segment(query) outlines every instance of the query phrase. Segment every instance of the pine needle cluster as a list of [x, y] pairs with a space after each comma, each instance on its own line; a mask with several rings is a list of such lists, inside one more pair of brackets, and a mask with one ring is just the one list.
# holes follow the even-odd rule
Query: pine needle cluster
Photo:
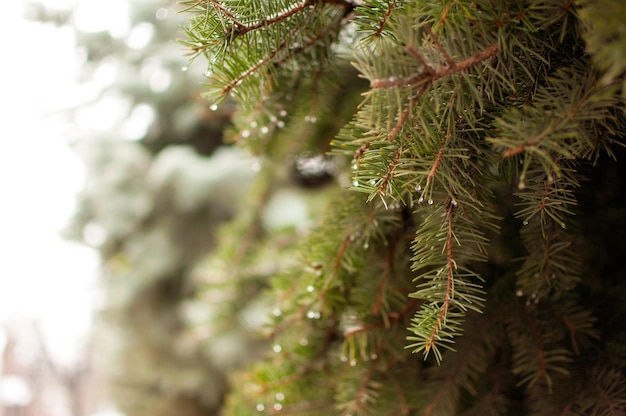
[[[181, 2], [191, 17], [184, 42], [194, 60], [201, 55], [207, 62], [206, 96], [216, 106], [237, 104], [230, 137], [263, 159], [263, 171], [279, 173], [286, 162], [322, 154], [335, 181], [325, 213], [311, 232], [300, 238], [298, 260], [276, 271], [266, 291], [272, 317], [265, 334], [269, 342], [269, 357], [236, 377], [226, 414], [371, 415], [623, 414], [626, 410], [624, 395], [626, 356], [611, 348], [625, 333], [598, 313], [606, 293], [623, 284], [599, 270], [587, 253], [594, 242], [594, 231], [581, 221], [600, 212], [587, 204], [602, 191], [593, 191], [594, 173], [613, 165], [624, 144], [626, 62], [625, 9], [620, 1], [567, 1], [275, 0], [198, 0]], [[271, 193], [284, 184], [284, 176], [269, 173], [261, 187]], [[613, 318], [625, 314], [622, 306], [614, 305]], [[234, 274], [234, 285], [246, 283]]]

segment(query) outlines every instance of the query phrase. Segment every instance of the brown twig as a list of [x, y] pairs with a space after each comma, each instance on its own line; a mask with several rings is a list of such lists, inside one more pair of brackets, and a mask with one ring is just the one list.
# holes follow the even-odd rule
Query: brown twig
[[446, 209], [446, 224], [447, 230], [445, 243], [443, 249], [446, 255], [446, 263], [445, 267], [446, 275], [446, 283], [444, 296], [442, 305], [441, 305], [437, 319], [429, 337], [426, 342], [425, 348], [427, 352], [434, 346], [438, 333], [443, 325], [452, 302], [453, 298], [454, 270], [456, 270], [456, 263], [453, 257], [453, 242], [454, 240], [452, 223], [454, 210], [451, 204]]
[[389, 6], [384, 15], [374, 35], [375, 39], [381, 37], [385, 26], [390, 16], [395, 5], [395, 0], [393, 0], [389, 2]]
[[370, 86], [375, 89], [399, 87], [412, 86], [423, 84], [429, 84], [439, 79], [455, 74], [463, 72], [476, 65], [483, 62], [496, 54], [499, 48], [498, 44], [493, 44], [487, 48], [464, 60], [456, 62], [454, 66], [443, 66], [435, 69], [434, 72], [421, 72], [408, 77], [403, 77], [399, 78], [393, 77], [370, 80]]

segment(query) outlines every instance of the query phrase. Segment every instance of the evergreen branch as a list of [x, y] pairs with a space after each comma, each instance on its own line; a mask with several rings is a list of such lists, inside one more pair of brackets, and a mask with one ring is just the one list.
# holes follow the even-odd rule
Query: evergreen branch
[[[426, 180], [426, 185], [422, 191], [424, 195], [425, 194], [429, 193], [442, 160], [446, 146], [447, 141], [445, 138], [442, 142], [440, 147], [429, 171], [428, 172]], [[420, 202], [422, 202], [424, 198], [422, 194], [420, 197]]]
[[388, 7], [384, 14], [382, 19], [379, 24], [373, 36], [375, 38], [380, 38], [382, 35], [385, 26], [392, 13], [392, 11], [395, 6], [396, 0], [391, 0], [388, 5]]
[[246, 26], [238, 20], [236, 16], [229, 11], [220, 1], [216, 0], [206, 0], [215, 8], [232, 22], [236, 27], [238, 31], [243, 30]]
[[354, 156], [354, 160], [356, 161], [359, 161], [365, 152], [371, 147], [372, 143], [373, 142], [369, 141], [365, 143], [355, 152]]
[[439, 51], [444, 57], [449, 67], [452, 68], [456, 67], [456, 63], [445, 48], [443, 46], [436, 35], [434, 33], [429, 25], [425, 25], [424, 29], [431, 38], [435, 45]]
[[343, 6], [350, 10], [355, 6], [351, 3], [344, 0], [304, 0], [292, 7], [279, 13], [267, 17], [259, 22], [247, 25], [242, 23], [222, 4], [217, 0], [207, 0], [234, 24], [234, 29], [232, 34], [233, 38], [242, 36], [250, 32], [261, 29], [265, 29], [273, 25], [284, 21], [312, 6], [319, 3], [326, 4], [335, 4]]
[[389, 327], [390, 325], [399, 323], [405, 318], [407, 314], [414, 310], [419, 304], [419, 299], [410, 299], [404, 307], [404, 308], [399, 311], [392, 311], [387, 314], [389, 322], [388, 324], [385, 320], [367, 325], [362, 326], [358, 328], [352, 329], [343, 333], [344, 338], [352, 337], [358, 334], [372, 331]]
[[386, 172], [381, 179], [380, 185], [377, 190], [377, 194], [381, 197], [381, 199], [386, 208], [388, 208], [386, 202], [384, 198], [386, 189], [390, 184], [390, 182], [399, 159], [402, 153], [402, 147], [398, 147], [395, 153], [395, 155], [390, 164]]
[[387, 138], [387, 140], [391, 142], [395, 140], [398, 136], [407, 120], [412, 111], [413, 107], [413, 102], [412, 98], [407, 106], [407, 107], [402, 113], [393, 129], [390, 132]]
[[404, 416], [408, 416], [410, 412], [410, 409], [408, 404], [406, 395], [399, 383], [397, 379], [393, 375], [390, 366], [389, 362], [387, 362], [387, 367], [385, 373], [388, 379], [391, 383], [397, 395], [399, 401], [400, 409], [400, 413]]
[[567, 369], [559, 365], [569, 362], [570, 352], [559, 346], [556, 342], [552, 326], [548, 329], [542, 328], [542, 321], [537, 318], [537, 307], [518, 308], [521, 316], [512, 317], [509, 321], [508, 326], [509, 335], [512, 341], [514, 349], [513, 358], [514, 363], [513, 374], [519, 375], [523, 378], [519, 381], [520, 385], [525, 384], [532, 385], [542, 378], [548, 390], [552, 391], [553, 382], [551, 372], [556, 372], [567, 375]]
[[429, 75], [433, 75], [436, 72], [434, 68], [424, 57], [418, 50], [409, 45], [405, 48], [407, 52], [417, 61], [421, 64], [423, 68], [423, 72]]
[[454, 0], [449, 0], [444, 7], [444, 8], [438, 20], [438, 21], [441, 26], [445, 26], [450, 8], [450, 7], [454, 2]]
[[426, 339], [425, 348], [426, 354], [434, 347], [440, 331], [445, 324], [446, 319], [454, 294], [454, 270], [456, 270], [456, 263], [453, 257], [453, 229], [452, 225], [453, 215], [453, 208], [450, 204], [446, 209], [446, 222], [447, 228], [446, 237], [443, 249], [446, 254], [446, 263], [445, 270], [446, 274], [445, 283], [445, 289], [443, 298], [443, 302], [439, 307], [439, 313], [433, 327], [430, 336]]
[[442, 78], [466, 71], [472, 67], [477, 65], [496, 55], [499, 49], [498, 44], [494, 44], [466, 59], [456, 63], [454, 66], [444, 66], [437, 68], [431, 74], [427, 71], [418, 73], [412, 76], [400, 78], [392, 77], [380, 79], [374, 79], [370, 81], [370, 86], [375, 89], [380, 89], [420, 85], [425, 83], [430, 84]]
[[220, 95], [225, 96], [252, 74], [256, 72], [261, 68], [273, 60], [277, 56], [280, 51], [284, 49], [287, 44], [287, 40], [283, 38], [283, 40], [279, 45], [279, 47], [274, 50], [269, 54], [260, 60], [254, 65], [243, 72], [235, 78], [226, 84], [220, 91]]
[[489, 357], [499, 341], [496, 331], [494, 334], [494, 325], [498, 325], [498, 319], [500, 311], [492, 313], [473, 326], [470, 332], [463, 337], [461, 346], [455, 354], [446, 359], [440, 368], [444, 376], [441, 380], [436, 380], [432, 387], [437, 391], [432, 396], [428, 395], [429, 399], [423, 411], [424, 416], [443, 413], [441, 407], [447, 404], [454, 405], [459, 396], [459, 388], [462, 387], [473, 396], [477, 395], [476, 388], [473, 384], [481, 375], [488, 365]]
[[[307, 8], [314, 5], [318, 0], [304, 0], [293, 7], [275, 15], [266, 17], [265, 19], [254, 24], [249, 25], [235, 24], [236, 29], [233, 34], [236, 37], [242, 36], [249, 32], [266, 28], [274, 24], [279, 23], [301, 12]], [[209, 0], [215, 2], [218, 0]]]
[[[365, 406], [368, 401], [371, 401], [368, 391], [372, 382], [375, 370], [378, 365], [378, 358], [374, 358], [368, 366], [368, 370], [366, 374], [363, 378], [355, 399], [355, 404], [354, 411], [355, 409], [358, 415], [361, 410], [366, 410]], [[382, 341], [378, 346], [376, 352], [376, 357], [379, 357], [383, 346]]]
[[390, 244], [385, 261], [383, 275], [380, 281], [376, 297], [372, 311], [373, 315], [380, 315], [381, 311], [381, 306], [385, 297], [386, 289], [389, 280], [393, 271], [393, 266], [395, 257], [396, 243], [396, 238]]

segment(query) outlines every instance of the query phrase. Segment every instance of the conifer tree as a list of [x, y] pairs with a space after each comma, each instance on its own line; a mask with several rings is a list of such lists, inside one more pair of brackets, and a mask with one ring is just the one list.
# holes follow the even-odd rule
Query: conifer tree
[[[625, 285], [622, 275], [626, 225], [622, 180], [626, 86], [626, 5], [621, 0], [483, 0], [465, 1], [379, 0], [183, 0], [190, 19], [183, 40], [193, 58], [207, 61], [206, 96], [214, 108], [235, 103], [238, 109], [227, 136], [259, 157], [261, 168], [254, 191], [236, 219], [222, 230], [220, 248], [208, 264], [243, 296], [260, 269], [270, 277], [264, 295], [270, 321], [261, 333], [268, 341], [266, 358], [233, 376], [224, 414], [367, 415], [614, 415], [626, 414]], [[291, 261], [274, 263], [275, 254], [293, 249], [293, 240], [281, 245], [280, 233], [261, 227], [259, 220], [272, 197], [294, 179], [315, 188], [315, 200], [324, 210], [309, 231], [298, 235], [297, 254]]]

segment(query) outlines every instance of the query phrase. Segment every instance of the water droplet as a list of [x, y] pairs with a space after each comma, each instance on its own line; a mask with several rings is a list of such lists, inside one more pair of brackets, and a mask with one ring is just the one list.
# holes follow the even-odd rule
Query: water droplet
[[370, 185], [374, 185], [376, 184], [376, 180], [375, 179], [371, 179], [369, 182]]
[[310, 285], [308, 285], [307, 288], [307, 292], [311, 293], [312, 292], [314, 291], [314, 286]]
[[187, 66], [183, 66], [182, 68], [181, 66], [181, 71], [185, 72], [189, 69], [188, 68]]
[[521, 190], [525, 189], [525, 183], [522, 181], [520, 181], [518, 185], [518, 188]]
[[261, 133], [263, 134], [267, 134], [269, 130], [267, 126], [265, 126], [261, 128]]
[[315, 317], [315, 312], [310, 310], [307, 313], [307, 318], [310, 319], [314, 319]]
[[344, 355], [343, 354], [340, 358], [340, 359], [342, 362], [346, 362], [348, 361], [348, 357]]
[[529, 224], [530, 223], [526, 220], [524, 220], [522, 224], [525, 226]]
[[277, 317], [281, 315], [282, 313], [282, 311], [278, 308], [274, 308], [272, 313], [273, 315], [273, 316]]
[[276, 116], [271, 116], [270, 119], [271, 122], [274, 123], [278, 120], [277, 119]]
[[277, 403], [273, 405], [274, 410], [279, 411], [281, 410], [283, 406], [281, 405], [283, 404]]
[[218, 109], [218, 105], [216, 104], [212, 104], [210, 107], [211, 111], [216, 111]]
[[281, 345], [277, 344], [275, 344], [272, 349], [275, 353], [279, 353], [283, 350], [282, 349]]
[[368, 249], [369, 247], [369, 243], [367, 242], [365, 242], [363, 246], [364, 249]]
[[429, 205], [433, 205], [434, 203], [433, 199], [429, 199], [428, 202]]
[[314, 116], [313, 115], [310, 119], [311, 124], [312, 123], [316, 123], [317, 122], [317, 118]]
[[265, 410], [265, 406], [262, 404], [260, 403], [256, 405], [256, 410], [259, 412], [263, 412]]
[[415, 189], [418, 193], [419, 192], [422, 190], [422, 186], [421, 185], [417, 185]]
[[285, 125], [286, 124], [282, 121], [278, 121], [277, 125], [279, 128], [283, 128]]
[[458, 206], [458, 202], [454, 199], [451, 200], [451, 204], [453, 207], [457, 207]]
[[250, 132], [249, 130], [245, 130], [241, 132], [241, 136], [244, 138], [248, 138], [250, 136]]
[[522, 297], [523, 295], [523, 291], [521, 289], [517, 289], [515, 293], [517, 297]]
[[378, 355], [376, 353], [372, 353], [370, 356], [371, 359], [374, 360], [378, 359]]
[[281, 117], [285, 117], [287, 115], [287, 111], [283, 110], [281, 110], [279, 114]]
[[354, 179], [352, 182], [352, 184], [354, 187], [358, 187], [359, 185], [359, 184], [358, 180]]
[[418, 203], [422, 203], [424, 201], [424, 197], [420, 197], [418, 200]]
[[354, 366], [353, 367], [357, 365], [357, 361], [355, 360], [351, 360], [350, 362], [350, 366]]
[[299, 340], [299, 344], [302, 346], [307, 346], [309, 342], [307, 338], [302, 338]]
[[254, 129], [255, 128], [256, 128], [258, 124], [257, 123], [256, 121], [252, 121], [250, 124], [250, 127]]
[[282, 401], [286, 398], [285, 397], [284, 393], [280, 392], [277, 392], [275, 396], [277, 401]]

